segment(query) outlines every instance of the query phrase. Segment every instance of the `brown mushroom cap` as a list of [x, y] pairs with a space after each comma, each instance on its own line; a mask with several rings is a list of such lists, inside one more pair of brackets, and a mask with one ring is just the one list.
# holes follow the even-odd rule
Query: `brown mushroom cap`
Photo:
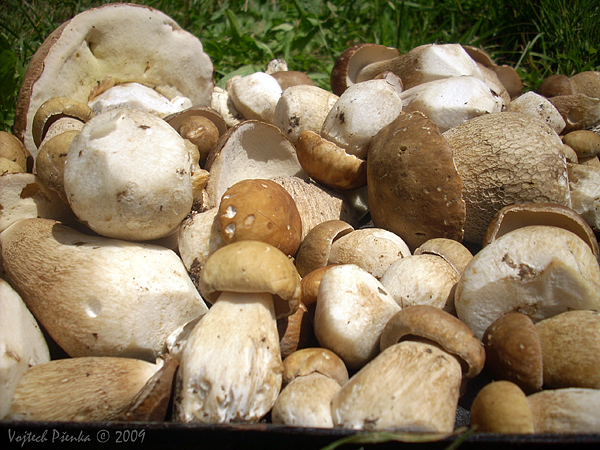
[[483, 241], [484, 246], [515, 229], [531, 225], [546, 225], [559, 227], [574, 233], [582, 239], [588, 244], [594, 255], [598, 258], [599, 254], [598, 242], [592, 229], [584, 219], [584, 218], [572, 209], [563, 205], [548, 203], [526, 203], [520, 204], [509, 205], [499, 210], [488, 226], [486, 234]]
[[296, 266], [299, 274], [303, 277], [317, 268], [323, 267], [328, 264], [331, 248], [334, 241], [342, 236], [354, 231], [354, 227], [342, 220], [328, 220], [317, 225], [308, 232], [302, 241], [296, 255]]
[[299, 71], [287, 70], [277, 71], [270, 74], [272, 76], [277, 80], [282, 90], [284, 90], [292, 86], [303, 85], [308, 85], [315, 86], [316, 84], [308, 75], [303, 72]]
[[331, 81], [332, 91], [339, 96], [351, 85], [356, 83], [356, 79], [359, 72], [366, 66], [375, 62], [390, 60], [400, 55], [399, 49], [371, 43], [360, 43], [346, 49], [337, 59], [332, 70], [331, 77]]
[[380, 347], [382, 351], [391, 346], [401, 341], [416, 337], [424, 338], [434, 342], [450, 353], [454, 355], [461, 361], [464, 376], [471, 378], [479, 374], [483, 370], [485, 359], [485, 353], [482, 343], [464, 323], [454, 316], [438, 308], [427, 305], [415, 305], [403, 309], [395, 314], [387, 323], [381, 336]]
[[441, 257], [451, 264], [458, 273], [461, 274], [473, 257], [473, 255], [470, 250], [461, 243], [455, 240], [446, 238], [433, 238], [426, 241], [414, 251], [414, 255], [427, 254], [433, 254]]
[[284, 385], [289, 383], [298, 376], [305, 376], [315, 372], [320, 373], [333, 379], [341, 386], [347, 381], [349, 377], [347, 369], [342, 359], [336, 354], [330, 350], [320, 347], [312, 347], [299, 350], [291, 354], [283, 360], [283, 381]]
[[222, 291], [254, 293], [271, 293], [274, 297], [275, 311], [278, 319], [294, 313], [298, 306], [301, 296], [301, 290], [300, 277], [292, 261], [280, 250], [267, 243], [249, 240], [231, 243], [220, 248], [210, 255], [205, 264], [200, 275], [199, 289], [205, 299], [212, 303], [216, 301]]
[[21, 166], [24, 172], [28, 170], [28, 161], [29, 154], [20, 140], [11, 134], [4, 131], [0, 131], [0, 156], [15, 162]]
[[465, 204], [462, 198], [463, 183], [454, 163], [452, 150], [434, 123], [419, 112], [402, 115], [376, 135], [370, 147], [367, 162], [368, 193], [371, 216], [375, 226], [387, 229], [397, 234], [405, 240], [412, 250], [429, 239], [439, 237], [462, 240], [465, 220]]
[[559, 112], [565, 121], [566, 125], [563, 131], [565, 133], [586, 128], [586, 127], [595, 125], [600, 119], [600, 99], [587, 96], [583, 94], [578, 93], [570, 95], [562, 95], [549, 98], [549, 100]]
[[487, 328], [482, 339], [486, 353], [486, 360], [485, 369], [492, 379], [499, 380], [507, 380], [516, 384], [528, 394], [542, 389], [543, 381], [542, 349], [536, 328], [529, 316], [518, 312], [513, 312], [500, 317]]
[[568, 76], [561, 74], [554, 74], [545, 79], [540, 85], [538, 89], [537, 88], [537, 93], [547, 98], [549, 98], [561, 95], [570, 95], [575, 93], [575, 90]]
[[583, 94], [589, 97], [598, 98], [600, 99], [600, 71], [584, 71], [576, 74], [570, 77], [571, 84], [577, 93]]
[[576, 130], [566, 134], [562, 139], [564, 144], [570, 146], [575, 152], [578, 158], [584, 158], [596, 156], [600, 153], [600, 135], [590, 130]]
[[67, 200], [64, 187], [64, 167], [69, 148], [74, 138], [79, 132], [75, 130], [70, 130], [57, 135], [45, 141], [40, 148], [36, 161], [36, 173], [40, 180], [43, 184], [57, 193], [66, 204]]
[[314, 311], [318, 296], [318, 292], [321, 280], [327, 271], [336, 265], [333, 264], [329, 265], [323, 266], [313, 270], [302, 277], [301, 283], [302, 291], [302, 301], [312, 313], [313, 318], [314, 316]]
[[470, 413], [471, 425], [476, 427], [476, 431], [485, 432], [520, 434], [534, 432], [532, 412], [525, 394], [517, 385], [509, 381], [497, 381], [489, 384], [479, 391], [471, 406]]
[[49, 99], [41, 105], [33, 117], [32, 130], [32, 134], [35, 145], [39, 148], [40, 144], [44, 139], [49, 127], [60, 118], [67, 117], [73, 118], [86, 123], [94, 114], [92, 110], [88, 104], [83, 102], [68, 98], [59, 97], [55, 97]]
[[297, 251], [302, 239], [302, 225], [301, 218], [293, 198], [283, 187], [274, 181], [263, 179], [246, 179], [235, 184], [225, 191], [219, 205], [218, 219], [222, 239], [227, 244], [247, 240], [263, 241], [277, 248], [289, 256], [293, 256]]
[[543, 360], [544, 384], [550, 388], [558, 388], [575, 387], [600, 389], [600, 314], [595, 311], [582, 310], [578, 311], [574, 310], [565, 312], [538, 322], [535, 326], [541, 345]]

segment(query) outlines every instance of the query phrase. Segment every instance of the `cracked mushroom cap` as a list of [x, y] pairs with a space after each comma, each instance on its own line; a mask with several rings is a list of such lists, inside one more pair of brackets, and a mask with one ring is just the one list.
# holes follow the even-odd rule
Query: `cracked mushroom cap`
[[403, 114], [380, 131], [374, 138], [370, 148], [367, 160], [367, 187], [371, 216], [375, 226], [391, 231], [400, 236], [412, 250], [431, 238], [444, 237], [461, 241], [463, 236], [463, 228], [465, 221], [465, 204], [462, 197], [463, 182], [453, 159], [453, 152], [435, 124], [420, 112]]
[[199, 289], [204, 298], [211, 303], [216, 302], [221, 292], [264, 293], [273, 294], [277, 319], [295, 313], [301, 298], [301, 279], [291, 259], [280, 250], [264, 242], [248, 240], [231, 243], [220, 248], [209, 256], [200, 275]]
[[15, 122], [15, 132], [33, 156], [37, 156], [37, 149], [33, 141], [31, 125], [35, 114], [42, 103], [52, 97], [64, 97], [86, 102], [95, 86], [109, 76], [119, 83], [137, 82], [153, 88], [169, 99], [179, 96], [188, 97], [194, 106], [209, 104], [213, 85], [213, 66], [199, 39], [184, 30], [172, 19], [158, 10], [145, 6], [121, 3], [105, 5], [82, 12], [61, 25], [47, 38], [34, 55], [25, 75], [18, 98]]
[[421, 338], [435, 343], [449, 353], [455, 356], [462, 364], [464, 377], [472, 378], [479, 374], [483, 369], [485, 361], [485, 353], [482, 343], [469, 328], [460, 320], [454, 316], [438, 308], [427, 305], [414, 305], [403, 309], [395, 314], [387, 323], [381, 336], [380, 346], [382, 351], [404, 340], [409, 340], [413, 338]]
[[502, 207], [517, 203], [554, 203], [570, 206], [570, 198], [567, 169], [561, 139], [546, 123], [536, 118], [518, 113], [502, 112], [476, 117], [442, 134], [452, 150], [456, 167], [463, 184], [462, 196], [466, 206], [466, 220], [464, 224], [464, 240], [473, 243], [481, 243], [488, 225], [494, 216]]
[[495, 240], [476, 254], [457, 284], [455, 292], [455, 306], [458, 317], [462, 320], [481, 338], [488, 327], [498, 318], [511, 311], [516, 311], [528, 314], [535, 323], [570, 309], [600, 310], [600, 267], [589, 246], [575, 234], [562, 228], [540, 225], [534, 225], [516, 229]]

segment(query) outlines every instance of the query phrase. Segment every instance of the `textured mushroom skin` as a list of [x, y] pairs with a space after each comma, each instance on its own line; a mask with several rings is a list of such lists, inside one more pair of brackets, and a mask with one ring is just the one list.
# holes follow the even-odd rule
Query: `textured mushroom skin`
[[444, 133], [445, 137], [453, 151], [455, 163], [464, 185], [463, 195], [466, 205], [465, 241], [481, 244], [489, 222], [502, 207], [515, 203], [538, 202], [547, 202], [570, 206], [570, 200], [566, 162], [562, 150], [562, 142], [556, 133], [545, 123], [532, 117], [517, 113], [503, 112], [476, 117]]
[[527, 397], [532, 413], [535, 433], [600, 433], [600, 390], [596, 389], [576, 388], [565, 388], [563, 389], [548, 389], [532, 394]]
[[421, 432], [449, 432], [453, 430], [461, 380], [461, 369], [458, 360], [434, 345], [421, 342], [406, 341], [389, 347], [353, 376], [334, 397], [332, 403], [334, 426], [359, 430], [379, 430], [390, 428]]
[[175, 401], [175, 415], [177, 420], [188, 422], [217, 423], [254, 423], [262, 419], [272, 407], [281, 388], [283, 368], [280, 353], [278, 333], [270, 294], [241, 294], [223, 293], [194, 329], [188, 338], [182, 357]]

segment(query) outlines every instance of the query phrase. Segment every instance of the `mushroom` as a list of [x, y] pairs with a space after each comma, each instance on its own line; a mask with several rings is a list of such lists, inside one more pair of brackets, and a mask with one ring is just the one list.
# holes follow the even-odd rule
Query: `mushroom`
[[0, 419], [4, 419], [9, 412], [13, 395], [21, 378], [30, 367], [50, 361], [49, 349], [45, 339], [35, 319], [17, 292], [5, 280], [0, 278], [0, 404]]
[[207, 208], [218, 205], [225, 191], [239, 181], [246, 179], [270, 179], [277, 176], [295, 176], [301, 178], [307, 178], [298, 160], [294, 146], [290, 143], [276, 126], [255, 120], [247, 120], [230, 129], [221, 139], [220, 144], [213, 148], [206, 161], [205, 168], [211, 173], [206, 186], [206, 200], [203, 206]]
[[549, 98], [549, 100], [560, 113], [564, 120], [566, 125], [563, 131], [567, 133], [575, 130], [579, 130], [594, 125], [600, 121], [600, 99], [586, 96], [588, 95], [578, 93], [570, 95], [561, 95]]
[[27, 172], [28, 168], [31, 164], [31, 157], [21, 141], [13, 135], [4, 131], [0, 131], [0, 157], [7, 159], [17, 164], [22, 168], [22, 172]]
[[568, 177], [562, 142], [556, 133], [545, 122], [530, 116], [518, 113], [504, 112], [476, 117], [442, 134], [453, 152], [453, 159], [463, 184], [462, 194], [466, 207], [466, 220], [464, 224], [464, 240], [476, 244], [482, 243], [488, 224], [502, 207], [517, 203], [554, 203], [570, 206], [570, 197], [568, 185]]
[[414, 255], [427, 254], [431, 254], [439, 256], [446, 260], [460, 274], [462, 274], [464, 270], [473, 257], [473, 255], [469, 249], [459, 242], [455, 240], [446, 238], [433, 238], [426, 241], [414, 250]]
[[485, 331], [482, 340], [486, 353], [486, 359], [485, 372], [494, 380], [504, 380], [509, 381], [517, 385], [527, 394], [541, 390], [544, 382], [543, 371], [542, 349], [539, 336], [535, 326], [531, 318], [522, 312], [510, 312], [495, 320]]
[[331, 408], [331, 401], [334, 395], [348, 379], [348, 372], [343, 362], [335, 353], [323, 348], [306, 348], [293, 353], [283, 360], [283, 376], [284, 386], [277, 399], [271, 412], [272, 423], [298, 426], [320, 428], [332, 428], [333, 424]]
[[45, 140], [40, 147], [36, 162], [36, 173], [41, 182], [47, 187], [55, 192], [66, 205], [68, 202], [64, 187], [64, 168], [67, 155], [72, 141], [79, 132], [79, 130], [69, 130], [61, 133], [49, 139]]
[[205, 313], [207, 308], [188, 275], [179, 257], [171, 250], [154, 245], [133, 243], [84, 234], [53, 220], [32, 218], [20, 220], [2, 232], [0, 238], [3, 264], [7, 279], [23, 299], [36, 318], [58, 345], [70, 356], [121, 356], [153, 360], [164, 351], [166, 339], [172, 331], [184, 323]]
[[466, 325], [450, 314], [435, 307], [419, 305], [405, 308], [395, 314], [387, 323], [381, 336], [381, 353], [350, 378], [333, 398], [332, 405], [334, 424], [339, 427], [369, 430], [379, 430], [390, 428], [422, 432], [453, 432], [461, 384], [463, 377], [475, 377], [483, 368], [485, 355], [481, 343]]
[[272, 180], [258, 179], [249, 179], [238, 182], [225, 191], [218, 208], [218, 218], [221, 237], [225, 244], [247, 240], [255, 240], [265, 242], [277, 248], [289, 256], [295, 256], [302, 238], [302, 225], [301, 218], [293, 198], [282, 186]]
[[457, 314], [475, 333], [478, 337], [482, 337], [485, 331], [496, 319], [511, 311], [521, 312], [530, 316], [534, 323], [570, 309], [583, 309], [598, 310], [600, 306], [600, 267], [589, 246], [575, 234], [562, 228], [542, 225], [533, 225], [516, 229], [493, 241], [476, 254], [463, 273], [456, 287], [454, 301]]
[[596, 389], [576, 388], [565, 388], [563, 389], [548, 389], [529, 395], [527, 399], [532, 412], [534, 432], [539, 434], [548, 433], [562, 434], [567, 433], [600, 433], [600, 390]]
[[283, 252], [268, 244], [258, 241], [241, 241], [224, 246], [213, 253], [208, 259], [201, 273], [200, 290], [205, 298], [214, 304], [198, 323], [188, 337], [182, 354], [175, 399], [175, 419], [186, 422], [223, 423], [234, 422], [251, 423], [260, 421], [271, 409], [281, 388], [282, 378], [282, 365], [276, 319], [296, 312], [301, 295], [300, 278], [293, 264]]
[[132, 358], [100, 356], [90, 356], [54, 360], [33, 366], [25, 373], [16, 389], [8, 418], [12, 420], [46, 421], [97, 422], [116, 420], [119, 415], [131, 402], [148, 381], [159, 369], [158, 365]]
[[352, 264], [345, 264], [332, 267], [323, 275], [319, 287], [314, 320], [314, 331], [320, 345], [336, 353], [350, 370], [358, 369], [379, 354], [379, 340], [386, 323], [400, 308], [375, 277], [360, 267]]
[[564, 129], [566, 124], [560, 113], [550, 101], [541, 95], [531, 91], [530, 91], [513, 100], [506, 108], [506, 111], [527, 114], [542, 119], [553, 129], [560, 134]]
[[599, 356], [600, 344], [600, 316], [597, 311], [577, 310], [571, 310], [548, 318], [538, 322], [535, 326], [540, 341], [543, 360], [543, 374], [544, 384], [551, 389], [573, 387], [600, 389], [600, 360]]
[[38, 151], [32, 136], [32, 124], [34, 115], [43, 102], [52, 97], [63, 97], [86, 103], [97, 83], [110, 76], [117, 84], [136, 82], [152, 88], [169, 100], [179, 96], [189, 98], [193, 106], [209, 105], [213, 84], [213, 66], [199, 39], [182, 29], [175, 21], [160, 11], [145, 6], [121, 3], [105, 5], [82, 12], [61, 25], [51, 34], [37, 50], [25, 74], [17, 102], [17, 112], [15, 118], [15, 133], [35, 159]]
[[462, 241], [465, 220], [465, 204], [462, 198], [463, 183], [453, 160], [453, 152], [435, 124], [420, 112], [403, 114], [380, 131], [374, 139], [369, 150], [367, 162], [367, 186], [370, 211], [374, 226], [389, 230], [399, 236], [413, 249], [419, 246], [429, 239], [439, 237]]
[[576, 153], [578, 158], [582, 158], [597, 157], [600, 152], [600, 135], [597, 134], [590, 130], [575, 130], [563, 136], [562, 140], [564, 144], [572, 148]]
[[568, 168], [569, 184], [571, 201], [573, 210], [577, 212], [593, 230], [600, 231], [600, 210], [597, 205], [600, 200], [600, 168], [582, 164], [569, 164]]
[[470, 413], [471, 425], [479, 432], [522, 434], [529, 434], [534, 432], [533, 419], [532, 414], [527, 397], [518, 385], [509, 381], [502, 380], [488, 384], [478, 392], [471, 406]]
[[69, 203], [77, 217], [99, 234], [114, 238], [132, 240], [148, 240], [164, 237], [174, 232], [190, 211], [194, 197], [192, 182], [192, 177], [197, 161], [193, 160], [184, 139], [162, 119], [140, 111], [123, 109], [110, 111], [98, 115], [86, 123], [73, 140], [66, 158], [64, 170], [64, 190]]
[[255, 72], [246, 76], [234, 80], [227, 90], [235, 108], [246, 120], [259, 120], [270, 124], [274, 124], [274, 115], [277, 104], [282, 94], [282, 89], [277, 80], [270, 75], [264, 72]]

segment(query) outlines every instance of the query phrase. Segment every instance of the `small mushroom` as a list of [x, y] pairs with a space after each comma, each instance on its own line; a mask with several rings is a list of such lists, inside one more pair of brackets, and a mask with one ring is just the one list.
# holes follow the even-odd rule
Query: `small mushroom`
[[389, 428], [423, 432], [451, 432], [454, 427], [462, 377], [475, 377], [483, 368], [485, 355], [481, 343], [465, 324], [453, 316], [437, 308], [421, 305], [406, 308], [398, 312], [388, 321], [381, 336], [381, 352], [350, 379], [333, 398], [332, 409], [335, 426], [347, 428], [370, 430], [379, 430]]
[[570, 95], [575, 93], [575, 90], [573, 86], [569, 77], [563, 74], [555, 74], [544, 79], [538, 88], [536, 92], [547, 98], [564, 95]]
[[116, 420], [121, 412], [126, 408], [160, 367], [155, 364], [136, 359], [116, 357], [89, 356], [54, 360], [33, 366], [23, 376], [15, 392], [8, 417], [12, 420], [44, 421], [97, 422]]
[[323, 276], [320, 283], [316, 305], [314, 324], [315, 334], [321, 346], [330, 350], [340, 356], [350, 370], [358, 369], [379, 354], [379, 342], [380, 336], [387, 322], [400, 308], [375, 277], [359, 267], [352, 264], [333, 266]]
[[0, 359], [0, 419], [4, 419], [9, 412], [12, 398], [21, 378], [30, 367], [50, 361], [50, 356], [48, 346], [38, 324], [18, 293], [5, 280], [0, 278], [0, 348], [2, 352]]
[[279, 70], [269, 74], [276, 79], [280, 86], [283, 92], [290, 87], [299, 86], [316, 86], [315, 82], [306, 74], [304, 72], [292, 70]]
[[578, 158], [587, 158], [597, 156], [600, 154], [600, 135], [597, 134], [590, 130], [578, 130], [565, 134], [562, 139], [564, 144], [570, 146], [575, 152]]
[[577, 212], [594, 231], [600, 230], [600, 209], [598, 204], [600, 200], [600, 168], [588, 165], [580, 164], [569, 164], [568, 168], [569, 184], [571, 201], [573, 210]]
[[30, 164], [28, 161], [31, 157], [21, 141], [13, 135], [4, 131], [0, 131], [0, 157], [5, 158], [16, 163], [22, 168], [22, 172], [27, 172]]
[[509, 381], [502, 380], [490, 383], [478, 392], [471, 406], [470, 413], [471, 424], [479, 432], [522, 434], [530, 434], [534, 432], [532, 413], [526, 395], [519, 386]]
[[414, 251], [414, 255], [427, 254], [433, 254], [441, 257], [451, 264], [458, 273], [462, 274], [464, 270], [474, 256], [469, 249], [459, 242], [455, 240], [446, 238], [433, 238], [426, 241]]
[[566, 125], [563, 131], [565, 133], [586, 128], [599, 122], [600, 120], [600, 99], [587, 96], [583, 94], [578, 93], [570, 95], [562, 95], [549, 98], [549, 100], [560, 113]]
[[58, 194], [65, 204], [69, 204], [65, 193], [64, 184], [64, 168], [68, 151], [73, 140], [79, 132], [78, 130], [72, 130], [66, 131], [44, 141], [40, 147], [36, 162], [36, 173], [41, 182], [46, 186]]
[[[93, 117], [94, 113], [86, 103], [67, 98], [57, 97], [53, 97], [42, 104], [33, 117], [32, 128], [32, 134], [34, 142], [38, 149], [48, 133], [50, 127], [63, 118], [69, 118], [80, 124], [80, 126], [72, 125], [67, 125], [68, 128], [80, 129], [82, 125], [88, 121]], [[64, 127], [61, 131], [68, 131]], [[54, 131], [53, 135], [60, 134]]]
[[597, 311], [573, 310], [562, 313], [538, 322], [535, 327], [539, 337], [543, 359], [543, 373], [544, 384], [550, 389], [574, 387], [600, 389], [600, 316]]
[[558, 133], [561, 133], [564, 129], [566, 124], [560, 113], [550, 101], [541, 95], [531, 91], [530, 91], [513, 100], [506, 108], [506, 111], [527, 114], [542, 119]]
[[486, 353], [486, 362], [485, 369], [488, 375], [494, 380], [506, 380], [516, 384], [527, 394], [541, 390], [544, 382], [543, 371], [542, 348], [536, 327], [530, 317], [520, 312], [510, 312], [495, 320], [486, 330], [482, 338]]
[[335, 394], [348, 379], [348, 372], [343, 362], [335, 353], [323, 348], [306, 348], [293, 353], [283, 360], [284, 370], [283, 374], [284, 386], [277, 399], [271, 412], [272, 422], [286, 425], [321, 428], [332, 428], [331, 400]]
[[268, 244], [257, 241], [242, 241], [227, 245], [214, 252], [208, 259], [201, 274], [200, 291], [213, 305], [188, 337], [182, 356], [175, 400], [175, 418], [185, 422], [196, 421], [206, 423], [257, 422], [263, 418], [273, 406], [282, 384], [282, 365], [276, 319], [296, 312], [301, 295], [300, 278], [293, 264], [283, 252]]
[[589, 246], [574, 233], [558, 227], [539, 225], [533, 225], [516, 229], [498, 238], [478, 252], [463, 273], [456, 287], [454, 300], [457, 314], [475, 333], [478, 337], [482, 337], [486, 329], [498, 318], [511, 311], [521, 312], [530, 316], [534, 323], [570, 309], [600, 310], [600, 267]]
[[235, 80], [227, 90], [237, 111], [241, 113], [246, 120], [259, 120], [270, 124], [274, 124], [274, 115], [276, 106], [282, 94], [282, 89], [277, 80], [267, 73], [261, 72], [256, 72]]

